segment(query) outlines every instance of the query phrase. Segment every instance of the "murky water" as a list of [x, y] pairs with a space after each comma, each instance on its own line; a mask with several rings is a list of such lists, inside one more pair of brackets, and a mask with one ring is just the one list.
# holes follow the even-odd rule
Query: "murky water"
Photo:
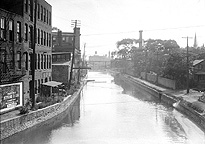
[[59, 117], [56, 118], [55, 121], [48, 122], [43, 125], [37, 127], [17, 134], [3, 141], [3, 143], [28, 144], [205, 144], [205, 133], [203, 132], [194, 124], [184, 116], [172, 108], [162, 105], [159, 101], [149, 94], [129, 84], [114, 78], [106, 73], [90, 72], [89, 75], [89, 79], [95, 79], [95, 82], [89, 82], [84, 88], [81, 94], [81, 99], [76, 103], [74, 107], [68, 110]]

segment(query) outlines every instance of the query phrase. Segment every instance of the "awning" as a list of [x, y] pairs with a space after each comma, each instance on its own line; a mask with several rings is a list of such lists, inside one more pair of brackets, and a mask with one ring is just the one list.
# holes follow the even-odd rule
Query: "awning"
[[51, 87], [55, 87], [62, 84], [61, 82], [51, 81], [49, 81], [45, 83], [42, 83], [42, 85], [50, 86]]

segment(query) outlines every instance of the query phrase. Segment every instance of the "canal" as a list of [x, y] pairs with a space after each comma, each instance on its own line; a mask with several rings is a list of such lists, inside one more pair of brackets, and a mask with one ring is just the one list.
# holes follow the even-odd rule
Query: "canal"
[[194, 124], [188, 119], [173, 108], [160, 103], [156, 98], [132, 85], [112, 76], [106, 73], [94, 72], [89, 72], [88, 78], [96, 81], [89, 82], [82, 90], [80, 97], [72, 107], [59, 116], [52, 120], [28, 130], [21, 132], [3, 140], [1, 144], [205, 144], [205, 133], [203, 132]]

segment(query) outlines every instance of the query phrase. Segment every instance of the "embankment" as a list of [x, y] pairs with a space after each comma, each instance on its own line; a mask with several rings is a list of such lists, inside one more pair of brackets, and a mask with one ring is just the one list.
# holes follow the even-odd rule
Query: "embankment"
[[78, 98], [83, 87], [86, 83], [88, 81], [84, 82], [78, 91], [76, 92], [71, 96], [67, 96], [61, 103], [57, 103], [53, 105], [34, 111], [32, 111], [27, 114], [17, 116], [10, 119], [5, 120], [0, 122], [0, 140], [4, 139], [14, 134], [22, 131], [37, 125], [53, 118], [54, 118], [62, 113], [72, 105]]
[[[162, 102], [167, 104], [175, 108], [179, 111], [185, 115], [192, 121], [197, 125], [205, 132], [205, 116], [203, 115], [202, 115], [190, 107], [188, 106], [188, 102], [184, 100], [181, 98], [176, 97], [173, 95], [167, 94], [166, 92], [156, 88], [149, 85], [147, 85], [136, 78], [133, 77], [128, 75], [118, 74], [119, 78], [125, 81], [129, 81], [131, 83], [135, 85], [144, 91], [145, 91], [160, 99], [161, 101]], [[177, 104], [178, 105], [174, 107], [173, 104]]]

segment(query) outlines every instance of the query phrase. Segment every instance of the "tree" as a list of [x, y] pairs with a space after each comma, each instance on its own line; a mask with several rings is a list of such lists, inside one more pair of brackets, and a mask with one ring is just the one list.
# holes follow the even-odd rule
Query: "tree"
[[136, 44], [138, 40], [134, 39], [126, 38], [128, 39], [124, 39], [120, 41], [119, 40], [116, 44], [118, 49], [117, 55], [119, 55], [117, 56], [123, 59], [130, 59], [132, 56], [132, 54], [136, 48], [135, 44]]
[[179, 46], [175, 40], [169, 40], [153, 39], [149, 39], [145, 41], [145, 46], [148, 52], [147, 62], [148, 66], [148, 72], [151, 71], [156, 73], [161, 74], [163, 70], [166, 66], [166, 62], [170, 54], [175, 52], [179, 50], [180, 47]]

